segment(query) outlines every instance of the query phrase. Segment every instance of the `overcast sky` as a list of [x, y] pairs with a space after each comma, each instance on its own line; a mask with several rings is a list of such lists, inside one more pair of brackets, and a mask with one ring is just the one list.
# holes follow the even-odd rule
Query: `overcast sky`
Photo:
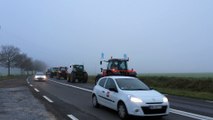
[[100, 72], [99, 60], [103, 51], [106, 59], [112, 57], [122, 57], [125, 53], [130, 59], [129, 64], [129, 68], [133, 68], [139, 73], [165, 73], [204, 72], [213, 72], [213, 0], [0, 0], [0, 45], [13, 45], [19, 48], [30, 57], [44, 61], [50, 66], [68, 66], [71, 64], [84, 64], [89, 73], [96, 73]]

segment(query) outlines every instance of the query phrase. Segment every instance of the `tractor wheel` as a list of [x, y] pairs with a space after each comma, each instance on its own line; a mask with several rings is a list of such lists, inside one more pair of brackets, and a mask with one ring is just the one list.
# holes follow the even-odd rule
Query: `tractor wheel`
[[100, 74], [98, 74], [95, 79], [95, 86], [97, 84], [98, 80], [102, 77], [104, 77]]
[[88, 80], [88, 76], [87, 72], [84, 72], [83, 81], [81, 82], [86, 83], [87, 83]]
[[50, 77], [51, 78], [53, 78], [53, 74], [51, 72]]
[[71, 74], [71, 82], [74, 83], [76, 79], [76, 75], [73, 71]]
[[67, 75], [67, 82], [71, 82], [70, 77], [70, 75]]
[[61, 75], [57, 74], [56, 78], [60, 80], [60, 76]]
[[67, 79], [67, 75], [65, 75], [64, 78], [65, 81]]

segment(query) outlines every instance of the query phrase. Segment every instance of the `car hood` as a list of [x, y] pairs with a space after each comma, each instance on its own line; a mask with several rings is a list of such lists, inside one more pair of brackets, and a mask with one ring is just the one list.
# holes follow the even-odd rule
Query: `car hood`
[[139, 98], [144, 102], [147, 103], [154, 103], [163, 102], [163, 97], [165, 96], [155, 90], [147, 90], [141, 91], [142, 90], [138, 91], [126, 91], [124, 92], [131, 96]]

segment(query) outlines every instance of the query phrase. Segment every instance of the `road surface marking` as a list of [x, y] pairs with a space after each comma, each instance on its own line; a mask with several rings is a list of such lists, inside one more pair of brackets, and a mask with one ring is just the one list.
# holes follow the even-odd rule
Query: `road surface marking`
[[33, 89], [37, 92], [38, 92], [40, 91], [36, 88]]
[[26, 80], [28, 84], [30, 84], [29, 79], [28, 77]]
[[30, 84], [31, 87], [34, 87], [32, 86], [34, 85]]
[[205, 102], [212, 103], [213, 103], [213, 101], [206, 100], [208, 101]]
[[43, 96], [48, 102], [53, 103], [53, 101], [46, 96]]
[[91, 92], [92, 94], [92, 90], [88, 90], [90, 89], [83, 88], [76, 86], [68, 84], [62, 83], [52, 80], [49, 81], [51, 81], [65, 86], [76, 88], [84, 91]]
[[73, 120], [80, 120], [71, 114], [70, 115], [66, 115]]
[[[200, 120], [213, 120], [213, 118], [211, 117], [201, 115], [188, 112], [183, 111], [170, 108], [170, 112], [176, 114], [192, 118]], [[91, 92], [92, 94], [92, 90], [91, 90], [84, 88], [83, 88], [76, 86], [68, 84], [62, 83], [52, 80], [49, 80], [58, 84], [59, 84], [70, 87], [76, 88], [84, 91]]]
[[201, 115], [187, 112], [183, 111], [170, 108], [170, 112], [176, 114], [184, 116], [191, 118], [192, 118], [200, 120], [213, 120], [213, 118], [211, 117]]

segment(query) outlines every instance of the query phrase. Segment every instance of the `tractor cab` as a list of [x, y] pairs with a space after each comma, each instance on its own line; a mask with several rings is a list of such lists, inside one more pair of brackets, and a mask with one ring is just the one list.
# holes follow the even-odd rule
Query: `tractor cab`
[[128, 59], [124, 59], [114, 58], [110, 58], [112, 59], [101, 61], [100, 62], [101, 66], [103, 62], [106, 62], [107, 64], [107, 68], [105, 69], [101, 68], [101, 70], [102, 74], [98, 74], [96, 77], [95, 81], [97, 82], [99, 78], [104, 77], [102, 76], [118, 75], [127, 76], [131, 76], [136, 77], [137, 74], [135, 70], [131, 69], [130, 71], [128, 68], [128, 64], [126, 63], [130, 60]]
[[127, 64], [127, 60], [115, 59], [110, 59], [108, 62], [108, 64], [107, 69], [111, 69], [120, 70], [127, 70], [128, 69]]

